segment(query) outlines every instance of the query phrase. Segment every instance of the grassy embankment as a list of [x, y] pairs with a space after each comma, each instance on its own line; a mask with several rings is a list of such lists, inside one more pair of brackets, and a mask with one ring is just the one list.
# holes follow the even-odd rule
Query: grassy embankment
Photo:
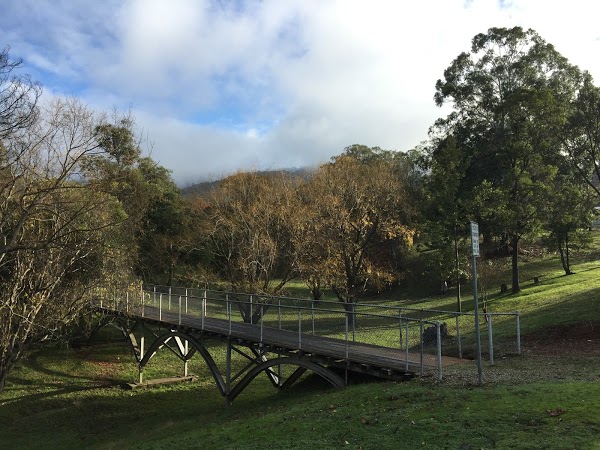
[[[496, 354], [496, 366], [484, 365], [486, 384], [478, 388], [474, 363], [446, 370], [444, 382], [438, 383], [431, 378], [401, 383], [374, 383], [354, 385], [342, 390], [332, 390], [310, 376], [287, 392], [276, 393], [266, 379], [257, 380], [227, 410], [200, 358], [192, 360], [190, 370], [198, 376], [198, 382], [143, 391], [124, 391], [117, 385], [136, 379], [136, 367], [127, 347], [116, 342], [109, 330], [98, 337], [99, 344], [84, 349], [48, 348], [33, 354], [19, 365], [8, 381], [5, 391], [0, 397], [0, 448], [119, 448], [282, 448], [356, 448], [369, 449], [394, 448], [580, 448], [600, 448], [600, 300], [600, 262], [594, 252], [582, 253], [574, 266], [575, 275], [563, 277], [556, 257], [529, 261], [522, 266], [523, 291], [520, 295], [498, 294], [498, 285], [509, 280], [506, 265], [497, 265], [485, 282], [490, 286], [487, 300], [489, 311], [520, 310], [524, 355]], [[163, 352], [147, 367], [147, 377], [179, 374], [182, 365], [168, 352]], [[419, 301], [403, 291], [396, 296], [418, 307], [455, 308], [452, 293]], [[494, 333], [514, 333], [511, 327], [499, 324]], [[542, 274], [542, 284], [534, 285], [531, 279]], [[465, 297], [464, 308], [469, 310], [473, 303]], [[224, 352], [214, 351], [218, 359]]]

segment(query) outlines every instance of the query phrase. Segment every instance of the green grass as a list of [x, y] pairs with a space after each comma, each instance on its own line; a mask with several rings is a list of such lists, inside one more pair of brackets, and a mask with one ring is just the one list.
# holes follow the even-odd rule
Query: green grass
[[[0, 448], [89, 448], [326, 449], [359, 449], [436, 448], [461, 449], [495, 448], [600, 449], [600, 362], [597, 354], [578, 352], [553, 356], [552, 352], [538, 353], [524, 344], [524, 355], [515, 357], [510, 351], [498, 352], [494, 367], [484, 362], [485, 384], [481, 388], [477, 384], [474, 362], [445, 369], [445, 380], [439, 383], [432, 377], [402, 383], [382, 382], [352, 385], [343, 390], [331, 390], [315, 377], [307, 376], [288, 391], [277, 393], [264, 377], [260, 377], [227, 408], [201, 358], [196, 356], [190, 363], [190, 371], [198, 377], [197, 382], [147, 390], [126, 391], [118, 385], [137, 380], [137, 368], [127, 346], [115, 341], [116, 334], [106, 327], [93, 346], [80, 349], [46, 347], [23, 359], [9, 379], [0, 400]], [[505, 261], [486, 278], [488, 310], [494, 311], [520, 310], [523, 338], [540, 335], [551, 328], [600, 322], [600, 263], [593, 248], [574, 261], [575, 276], [563, 276], [556, 256], [526, 262], [522, 269], [522, 293], [515, 295], [498, 293], [501, 282], [510, 282]], [[181, 374], [182, 364], [170, 352], [162, 350], [145, 369], [146, 378]], [[455, 302], [452, 292], [417, 301], [408, 293], [397, 293], [389, 304], [410, 304], [414, 307], [454, 309]], [[496, 320], [493, 328], [498, 340], [512, 342], [513, 322]], [[224, 348], [216, 343], [210, 349], [218, 364], [224, 365]], [[463, 309], [473, 309], [469, 291], [465, 291]], [[533, 275], [543, 275], [541, 285], [532, 284]], [[243, 360], [236, 358], [235, 367], [241, 367]], [[472, 332], [465, 323], [465, 336]]]

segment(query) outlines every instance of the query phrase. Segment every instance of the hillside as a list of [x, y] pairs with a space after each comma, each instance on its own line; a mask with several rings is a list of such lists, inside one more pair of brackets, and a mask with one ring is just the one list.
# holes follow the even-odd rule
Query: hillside
[[[549, 448], [596, 448], [600, 447], [600, 409], [596, 408], [600, 392], [600, 265], [595, 247], [578, 255], [573, 276], [562, 276], [556, 255], [523, 262], [523, 290], [519, 295], [500, 294], [495, 287], [510, 274], [498, 262], [487, 298], [488, 307], [496, 311], [518, 309], [521, 313], [523, 356], [500, 352], [494, 366], [484, 363], [485, 385], [477, 387], [474, 362], [446, 370], [442, 383], [428, 377], [401, 383], [382, 382], [356, 383], [343, 390], [332, 390], [312, 376], [307, 376], [290, 390], [278, 394], [265, 378], [257, 381], [227, 409], [201, 359], [192, 359], [191, 370], [199, 378], [195, 383], [137, 391], [123, 391], [118, 385], [135, 379], [137, 371], [129, 350], [109, 328], [96, 338], [95, 344], [78, 350], [57, 346], [39, 350], [23, 361], [13, 374], [0, 401], [0, 442], [8, 448], [24, 448], [43, 442], [45, 447], [78, 448], [184, 448], [237, 449], [348, 448], [355, 449], [418, 448]], [[148, 368], [150, 378], [180, 373], [182, 365], [167, 351], [157, 355]], [[411, 303], [425, 307], [454, 306], [452, 292]], [[528, 280], [534, 274], [542, 276], [540, 285]], [[514, 333], [499, 326], [496, 333]], [[465, 293], [465, 308], [472, 306]]]

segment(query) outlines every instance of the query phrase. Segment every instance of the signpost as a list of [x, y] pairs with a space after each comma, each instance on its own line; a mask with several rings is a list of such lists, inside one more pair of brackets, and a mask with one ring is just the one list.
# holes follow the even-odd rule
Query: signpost
[[479, 320], [478, 294], [477, 285], [477, 280], [476, 257], [480, 256], [479, 247], [479, 231], [478, 224], [474, 222], [471, 222], [471, 233], [472, 255], [472, 270], [473, 282], [474, 304], [475, 327], [478, 377], [478, 384], [483, 385], [483, 372], [481, 354], [480, 329]]

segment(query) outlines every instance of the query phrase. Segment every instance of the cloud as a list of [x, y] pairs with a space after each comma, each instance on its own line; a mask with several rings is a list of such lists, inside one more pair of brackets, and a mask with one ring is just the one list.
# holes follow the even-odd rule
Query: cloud
[[435, 82], [458, 53], [469, 50], [472, 36], [494, 26], [534, 28], [574, 63], [600, 78], [600, 34], [595, 23], [600, 8], [590, 1], [574, 0], [568, 3], [539, 0], [426, 0], [418, 2], [343, 0], [265, 0], [261, 2], [194, 0], [61, 1], [23, 0], [7, 4], [0, 16], [0, 40], [12, 45], [12, 54], [24, 57], [28, 71], [54, 94], [78, 95], [97, 109], [133, 107], [138, 123], [154, 143], [153, 156], [172, 171], [179, 182], [222, 175], [240, 169], [289, 167], [316, 164], [340, 153], [345, 146], [357, 143], [407, 151], [427, 137], [427, 130], [436, 118], [448, 113], [433, 106]]

